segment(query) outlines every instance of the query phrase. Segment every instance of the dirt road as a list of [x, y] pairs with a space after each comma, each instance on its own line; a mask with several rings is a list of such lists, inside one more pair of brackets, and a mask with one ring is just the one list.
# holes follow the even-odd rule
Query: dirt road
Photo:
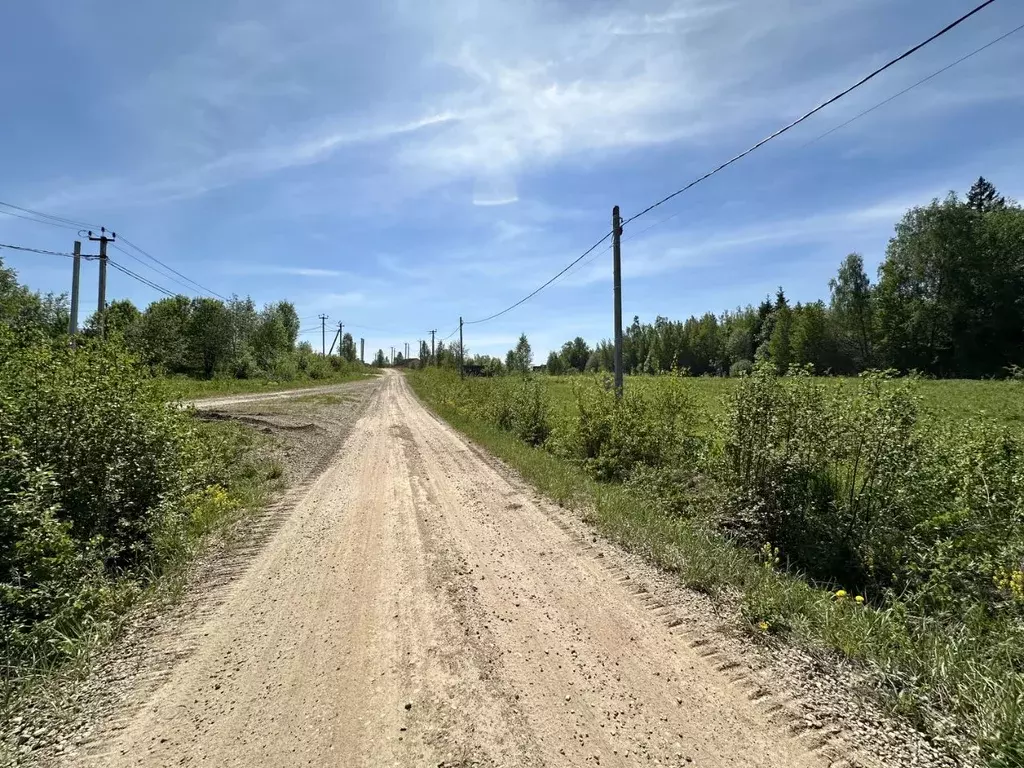
[[828, 766], [835, 757], [788, 733], [767, 708], [667, 622], [603, 558], [593, 555], [542, 500], [422, 408], [400, 374], [384, 376], [338, 454], [201, 627], [197, 650], [176, 664], [145, 704], [111, 724], [82, 760], [93, 766], [567, 766], [571, 765]]

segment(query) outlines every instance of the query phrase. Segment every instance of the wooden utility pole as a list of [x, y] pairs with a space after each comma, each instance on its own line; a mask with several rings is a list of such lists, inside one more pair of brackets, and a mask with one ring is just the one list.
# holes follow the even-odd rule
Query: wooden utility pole
[[112, 232], [109, 238], [106, 234], [105, 228], [101, 227], [101, 233], [99, 237], [93, 236], [92, 231], [87, 232], [89, 240], [99, 242], [99, 271], [97, 313], [100, 329], [100, 337], [105, 339], [106, 331], [105, 314], [106, 304], [107, 247], [107, 243], [116, 240], [116, 233]]
[[431, 337], [430, 363], [434, 363], [435, 357], [435, 339], [436, 329], [430, 331]]
[[361, 337], [360, 342], [360, 361], [365, 364], [365, 358], [364, 354], [365, 348], [365, 339]]
[[78, 331], [79, 294], [80, 282], [81, 256], [81, 241], [74, 241], [73, 256], [73, 269], [69, 327], [69, 336], [74, 337]]
[[459, 362], [460, 378], [464, 378], [464, 364], [463, 341], [463, 319], [460, 315], [459, 334]]
[[622, 332], [621, 274], [621, 234], [622, 230], [619, 207], [615, 205], [612, 212], [613, 262], [614, 322], [614, 377], [616, 396], [621, 398], [623, 391]]
[[326, 357], [325, 325], [325, 323], [329, 316], [322, 314], [318, 316], [321, 321], [322, 331], [322, 356]]

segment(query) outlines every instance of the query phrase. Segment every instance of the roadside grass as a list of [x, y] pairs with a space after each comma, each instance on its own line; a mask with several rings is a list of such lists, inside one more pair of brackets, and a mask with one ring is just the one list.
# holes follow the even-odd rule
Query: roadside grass
[[247, 516], [263, 508], [270, 497], [284, 486], [284, 471], [269, 438], [252, 429], [230, 422], [195, 422], [197, 437], [204, 443], [212, 461], [221, 467], [217, 481], [185, 498], [185, 524], [154, 543], [154, 556], [138, 571], [108, 580], [102, 588], [109, 596], [101, 611], [94, 611], [62, 626], [59, 652], [26, 653], [4, 661], [0, 675], [0, 758], [13, 760], [16, 754], [10, 723], [17, 714], [30, 722], [34, 713], [67, 715], [68, 697], [89, 674], [99, 653], [118, 637], [140, 611], [165, 608], [180, 599], [192, 565], [214, 541], [232, 541], [239, 533], [238, 525]]
[[189, 400], [222, 395], [264, 393], [268, 393], [285, 390], [317, 387], [365, 379], [376, 375], [372, 369], [368, 368], [363, 371], [347, 371], [332, 373], [321, 378], [300, 377], [293, 379], [268, 379], [264, 378], [242, 379], [230, 378], [198, 379], [182, 376], [167, 377], [158, 379], [161, 391], [168, 400]]
[[[443, 419], [516, 469], [524, 478], [557, 503], [574, 510], [609, 538], [677, 576], [684, 586], [706, 594], [731, 611], [736, 626], [756, 641], [781, 640], [837, 660], [850, 659], [873, 684], [879, 700], [956, 755], [971, 756], [993, 766], [1018, 765], [1024, 743], [1024, 676], [1020, 667], [1024, 633], [1019, 622], [992, 619], [986, 606], [977, 603], [962, 616], [936, 615], [925, 600], [908, 594], [872, 595], [866, 600], [780, 564], [777, 548], [743, 548], [701, 517], [667, 514], [640, 484], [599, 482], [586, 468], [549, 448], [532, 446], [487, 418], [505, 382], [460, 384], [435, 371], [417, 371], [407, 376], [416, 394]], [[1017, 384], [1012, 382], [923, 382], [922, 417], [952, 424], [966, 422], [988, 409], [1013, 430], [1021, 413]], [[727, 395], [737, 383], [711, 379], [685, 379], [682, 385], [701, 412], [693, 430], [708, 436], [727, 418]], [[574, 406], [570, 377], [540, 377], [550, 394], [548, 419], [554, 424], [568, 417]], [[658, 379], [632, 379], [626, 384], [635, 388], [669, 386]]]

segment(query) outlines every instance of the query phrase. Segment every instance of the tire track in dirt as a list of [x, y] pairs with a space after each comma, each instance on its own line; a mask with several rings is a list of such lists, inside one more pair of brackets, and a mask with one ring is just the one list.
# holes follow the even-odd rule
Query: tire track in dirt
[[666, 606], [650, 605], [645, 593], [593, 551], [526, 486], [508, 479], [416, 401], [401, 375], [388, 374], [332, 464], [310, 487], [253, 562], [196, 632], [197, 648], [167, 674], [142, 705], [125, 711], [82, 756], [81, 765], [211, 766], [378, 765], [488, 766], [565, 765], [829, 766], [839, 756], [834, 745], [787, 737], [787, 720], [774, 721], [767, 705], [729, 677], [743, 679], [742, 670], [678, 636]]

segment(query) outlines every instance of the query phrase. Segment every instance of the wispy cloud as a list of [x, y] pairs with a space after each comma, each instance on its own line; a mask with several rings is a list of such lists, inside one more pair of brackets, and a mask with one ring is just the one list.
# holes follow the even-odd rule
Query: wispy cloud
[[352, 274], [340, 270], [316, 267], [269, 265], [271, 264], [248, 264], [238, 262], [222, 264], [221, 268], [225, 273], [237, 275], [282, 275], [304, 277], [338, 277], [348, 276]]

